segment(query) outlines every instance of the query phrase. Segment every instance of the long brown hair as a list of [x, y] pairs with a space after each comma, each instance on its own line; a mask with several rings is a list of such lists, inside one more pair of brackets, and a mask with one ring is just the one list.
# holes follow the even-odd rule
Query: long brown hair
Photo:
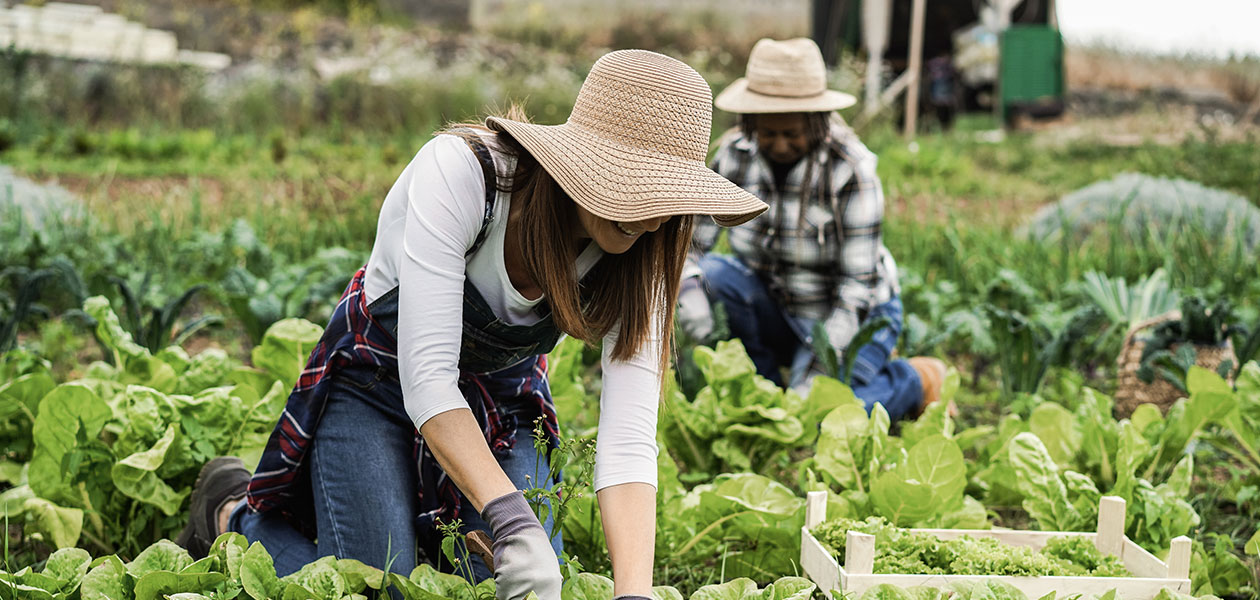
[[[654, 232], [646, 232], [623, 254], [605, 254], [586, 278], [579, 280], [575, 261], [582, 248], [573, 233], [581, 227], [576, 205], [532, 155], [505, 131], [497, 131], [481, 123], [452, 124], [440, 132], [459, 136], [478, 135], [467, 130], [495, 131], [502, 146], [518, 158], [510, 187], [501, 190], [512, 194], [512, 213], [520, 211], [518, 225], [525, 269], [543, 292], [558, 329], [593, 346], [619, 323], [617, 342], [611, 355], [614, 360], [628, 360], [643, 348], [654, 328], [653, 315], [659, 312], [665, 316], [660, 367], [662, 376], [667, 372], [673, 340], [673, 317], [682, 273], [691, 240], [694, 218], [691, 214], [671, 217]], [[521, 109], [513, 105], [502, 118], [524, 122], [529, 121]]]

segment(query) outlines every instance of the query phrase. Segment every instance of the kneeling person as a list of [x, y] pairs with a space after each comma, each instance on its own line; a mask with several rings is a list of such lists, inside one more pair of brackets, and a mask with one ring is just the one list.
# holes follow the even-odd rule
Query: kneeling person
[[[854, 96], [826, 89], [826, 72], [821, 54], [814, 42], [803, 38], [786, 41], [760, 40], [751, 52], [746, 77], [733, 82], [715, 101], [717, 108], [739, 114], [738, 126], [721, 137], [711, 168], [771, 205], [766, 215], [728, 231], [732, 255], [695, 254], [687, 266], [680, 294], [679, 319], [685, 332], [698, 339], [711, 337], [714, 325], [711, 303], [720, 303], [727, 313], [732, 336], [741, 339], [760, 374], [780, 385], [807, 387], [809, 378], [820, 372], [812, 350], [812, 330], [821, 322], [832, 346], [841, 357], [864, 321], [886, 316], [893, 322], [858, 351], [850, 384], [868, 408], [880, 402], [893, 418], [916, 414], [939, 396], [947, 366], [936, 358], [893, 359], [891, 355], [903, 325], [895, 262], [881, 241], [884, 201], [874, 156], [834, 111], [853, 105]], [[716, 241], [718, 228], [700, 223], [694, 239], [698, 252], [707, 252]], [[791, 372], [786, 382], [780, 369]]]

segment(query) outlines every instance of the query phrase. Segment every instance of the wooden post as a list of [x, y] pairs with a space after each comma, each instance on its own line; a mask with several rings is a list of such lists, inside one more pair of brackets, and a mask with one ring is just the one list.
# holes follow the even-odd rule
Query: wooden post
[[807, 493], [805, 524], [806, 529], [811, 529], [826, 520], [826, 512], [828, 496], [828, 492], [824, 491], [812, 491]]
[[926, 0], [914, 0], [913, 4], [908, 71], [911, 75], [907, 92], [904, 135], [907, 140], [913, 138], [916, 132], [922, 56], [925, 9]]
[[873, 573], [874, 552], [875, 536], [850, 530], [846, 536], [846, 542], [844, 572], [849, 575], [860, 575]]
[[1189, 537], [1183, 536], [1179, 536], [1172, 540], [1169, 554], [1166, 563], [1168, 567], [1168, 578], [1173, 579], [1185, 579], [1189, 577], [1192, 547], [1192, 543]]
[[1122, 557], [1124, 542], [1125, 514], [1126, 510], [1125, 501], [1121, 498], [1114, 496], [1105, 496], [1100, 499], [1095, 544], [1099, 551], [1105, 555], [1111, 555]]
[[882, 79], [882, 59], [886, 48], [891, 26], [892, 0], [863, 0], [861, 4], [862, 18], [862, 35], [867, 55], [865, 94], [865, 111], [870, 114], [877, 110]]

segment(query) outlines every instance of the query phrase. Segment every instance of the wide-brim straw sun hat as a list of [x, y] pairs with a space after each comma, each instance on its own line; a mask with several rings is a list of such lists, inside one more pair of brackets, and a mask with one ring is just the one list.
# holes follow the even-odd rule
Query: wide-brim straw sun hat
[[748, 221], [768, 208], [765, 203], [708, 168], [705, 161], [710, 139], [712, 91], [696, 70], [673, 58], [643, 50], [619, 50], [604, 55], [594, 64], [581, 89], [566, 124], [540, 125], [493, 117], [486, 120], [491, 129], [507, 132], [525, 148], [573, 200], [598, 217], [619, 222], [631, 222], [678, 215], [711, 215], [719, 225], [732, 226]]
[[852, 106], [857, 102], [853, 95], [827, 89], [826, 66], [817, 44], [808, 38], [798, 38], [782, 41], [760, 39], [750, 52], [745, 77], [736, 80], [719, 94], [715, 102], [718, 109], [735, 113], [754, 114], [834, 111]]

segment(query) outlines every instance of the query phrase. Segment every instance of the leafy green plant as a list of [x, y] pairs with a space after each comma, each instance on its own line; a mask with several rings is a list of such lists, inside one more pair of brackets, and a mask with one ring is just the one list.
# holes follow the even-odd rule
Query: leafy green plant
[[[133, 341], [103, 297], [94, 297], [84, 305], [97, 324], [97, 335], [110, 351], [114, 364], [95, 363], [84, 379], [53, 386], [48, 373], [35, 369], [0, 386], [0, 408], [17, 422], [30, 422], [28, 429], [4, 430], [9, 461], [28, 459], [15, 471], [13, 462], [4, 462], [6, 478], [13, 486], [2, 494], [6, 517], [24, 525], [26, 536], [58, 548], [74, 546], [81, 539], [98, 549], [132, 555], [157, 538], [170, 536], [182, 525], [182, 509], [201, 465], [216, 455], [238, 455], [256, 461], [300, 367], [285, 348], [292, 346], [305, 357], [318, 338], [319, 327], [305, 334], [282, 322], [255, 351], [255, 369], [239, 366], [220, 350], [211, 349], [191, 358], [175, 345], [154, 354]], [[108, 515], [128, 515], [122, 520]]]
[[149, 293], [150, 274], [146, 274], [138, 290], [121, 277], [109, 277], [117, 287], [122, 299], [122, 313], [120, 322], [137, 342], [151, 352], [156, 352], [170, 345], [179, 345], [203, 328], [222, 325], [223, 319], [216, 315], [205, 315], [180, 325], [179, 321], [183, 311], [196, 295], [208, 288], [205, 284], [194, 285], [176, 297], [164, 301], [160, 299], [154, 301]]
[[[1195, 540], [1191, 561], [1191, 587], [1194, 595], [1215, 595], [1245, 597], [1254, 596], [1256, 589], [1256, 576], [1248, 566], [1233, 552], [1235, 542], [1227, 536], [1212, 533], [1201, 540]], [[1209, 551], [1207, 541], [1212, 543]]]
[[992, 333], [998, 349], [998, 363], [1001, 369], [1002, 390], [1005, 398], [1014, 399], [1023, 394], [1036, 394], [1048, 370], [1053, 366], [1068, 364], [1073, 351], [1096, 325], [1099, 315], [1098, 310], [1087, 306], [1064, 316], [1067, 321], [1055, 329], [1038, 319], [1031, 318], [1019, 312], [989, 305], [985, 307], [990, 320]]
[[1080, 288], [1083, 294], [1098, 307], [1106, 321], [1106, 328], [1100, 336], [1099, 353], [1111, 358], [1119, 353], [1123, 337], [1132, 325], [1171, 311], [1180, 304], [1180, 297], [1177, 291], [1171, 287], [1165, 269], [1158, 269], [1131, 285], [1122, 277], [1110, 277], [1096, 270], [1083, 273]]
[[54, 277], [55, 273], [47, 269], [43, 269], [32, 272], [24, 268], [10, 268], [0, 273], [0, 279], [14, 284], [11, 289], [17, 290], [16, 296], [11, 296], [7, 293], [0, 291], [0, 352], [8, 351], [16, 345], [19, 326], [31, 316], [46, 313], [37, 303], [40, 288], [47, 281]]
[[[557, 447], [552, 448], [545, 432], [543, 420], [540, 416], [535, 422], [532, 438], [536, 458], [534, 472], [530, 478], [531, 486], [524, 493], [540, 522], [545, 523], [550, 517], [555, 525], [551, 534], [553, 538], [560, 535], [564, 522], [574, 508], [572, 504], [574, 500], [582, 498], [593, 481], [593, 471], [595, 463], [595, 443], [593, 439], [573, 438], [562, 439]], [[548, 456], [547, 471], [541, 472], [541, 456]]]
[[[1238, 327], [1231, 304], [1227, 299], [1221, 299], [1210, 306], [1201, 296], [1189, 296], [1183, 300], [1181, 307], [1181, 318], [1157, 326], [1143, 348], [1138, 376], [1144, 382], [1151, 383], [1157, 375], [1171, 383], [1182, 392], [1187, 392], [1187, 373], [1197, 360], [1197, 351], [1194, 346], [1219, 347], [1226, 343]], [[1224, 376], [1229, 374], [1236, 366], [1227, 360], [1220, 365], [1219, 372]]]
[[1239, 372], [1235, 389], [1231, 390], [1223, 380], [1197, 367], [1191, 369], [1193, 376], [1190, 386], [1192, 393], [1204, 395], [1223, 407], [1224, 412], [1218, 421], [1221, 426], [1219, 433], [1209, 437], [1214, 446], [1234, 459], [1251, 478], [1260, 478], [1260, 363], [1253, 361], [1246, 364]]
[[735, 471], [764, 472], [773, 465], [786, 466], [786, 454], [790, 449], [807, 446], [812, 442], [817, 424], [827, 409], [846, 402], [857, 402], [851, 391], [842, 384], [815, 384], [808, 397], [803, 398], [794, 391], [781, 389], [757, 373], [755, 366], [738, 340], [718, 342], [716, 348], [696, 347], [693, 357], [707, 384], [690, 401], [675, 387], [668, 388], [662, 430], [666, 446], [683, 467], [684, 477], [691, 481], [709, 480], [716, 473]]
[[[1193, 461], [1189, 455], [1182, 458], [1165, 481], [1157, 486], [1139, 476], [1138, 470], [1151, 454], [1151, 446], [1135, 426], [1127, 422], [1121, 424], [1119, 447], [1114, 458], [1116, 482], [1106, 494], [1120, 497], [1126, 501], [1126, 534], [1134, 541], [1155, 552], [1163, 551], [1174, 537], [1186, 534], [1199, 523], [1199, 516], [1185, 499], [1190, 494], [1190, 480]], [[1098, 500], [1103, 495], [1091, 478], [1076, 471], [1060, 468], [1037, 435], [1026, 432], [1015, 435], [1009, 442], [1007, 461], [1026, 510], [1042, 530], [1063, 531], [1086, 531], [1092, 529], [1096, 521]]]
[[284, 318], [307, 318], [319, 322], [326, 320], [353, 273], [361, 265], [362, 259], [344, 248], [325, 248], [307, 261], [273, 270], [263, 276], [257, 276], [245, 267], [233, 267], [223, 282], [223, 290], [232, 313], [244, 326], [252, 341], [257, 344], [271, 325]]
[[812, 342], [815, 354], [824, 374], [844, 382], [850, 382], [859, 350], [872, 341], [875, 335], [884, 329], [893, 325], [892, 318], [885, 316], [881, 316], [863, 322], [843, 353], [843, 364], [838, 359], [836, 351], [830, 340], [823, 323], [816, 324], [812, 333]]
[[[24, 266], [11, 266], [0, 271], [0, 281], [6, 282], [7, 289], [16, 290], [16, 296], [0, 289], [0, 354], [16, 346], [19, 329], [30, 317], [52, 318], [54, 312], [62, 310], [39, 302], [43, 297], [57, 294], [69, 297], [74, 306], [80, 306], [86, 297], [85, 286], [73, 266], [66, 258], [59, 256], [46, 262], [46, 266], [34, 269]], [[82, 313], [71, 310], [63, 316], [82, 321]], [[49, 289], [53, 283], [60, 283], [60, 286]]]
[[986, 528], [987, 519], [984, 509], [975, 499], [966, 495], [967, 468], [946, 407], [957, 385], [956, 378], [947, 384], [945, 401], [928, 409], [918, 422], [907, 424], [900, 438], [889, 435], [889, 418], [882, 406], [876, 404], [868, 415], [860, 404], [848, 403], [831, 410], [822, 421], [813, 459], [802, 465], [802, 489], [829, 491], [829, 514], [858, 519], [873, 515], [881, 516], [900, 526]]
[[[804, 501], [787, 487], [765, 476], [749, 473], [721, 475], [682, 494], [675, 494], [658, 509], [658, 529], [656, 553], [660, 559], [680, 563], [700, 564], [722, 569], [725, 577], [753, 577], [759, 580], [772, 580], [780, 574], [793, 571], [799, 551], [799, 532], [804, 520]], [[721, 565], [715, 564], [714, 557], [721, 557]]]

